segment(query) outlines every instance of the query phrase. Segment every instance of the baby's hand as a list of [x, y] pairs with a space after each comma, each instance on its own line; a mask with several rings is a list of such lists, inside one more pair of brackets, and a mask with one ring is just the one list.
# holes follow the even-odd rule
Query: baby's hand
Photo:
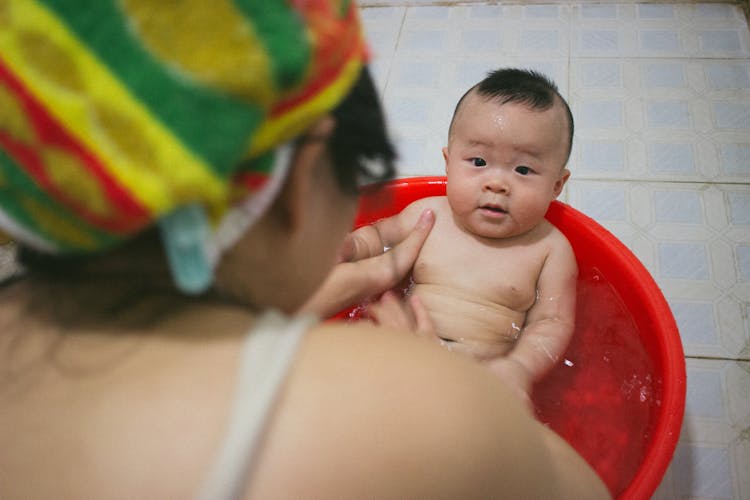
[[531, 394], [533, 383], [531, 376], [527, 369], [518, 361], [508, 356], [490, 360], [485, 362], [489, 369], [504, 382], [518, 397], [526, 406], [529, 410], [533, 411], [533, 405], [531, 401]]
[[418, 297], [413, 295], [401, 300], [395, 292], [389, 290], [383, 294], [379, 300], [369, 305], [367, 311], [369, 317], [376, 324], [392, 328], [411, 331], [420, 337], [439, 342], [433, 323], [426, 309]]

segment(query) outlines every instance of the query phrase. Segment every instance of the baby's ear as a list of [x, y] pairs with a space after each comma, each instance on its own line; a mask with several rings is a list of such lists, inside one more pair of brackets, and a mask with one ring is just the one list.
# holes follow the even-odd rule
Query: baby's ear
[[553, 192], [556, 199], [560, 195], [564, 186], [570, 177], [571, 173], [566, 167], [562, 171], [560, 176], [556, 182], [553, 188]]
[[443, 147], [442, 149], [442, 153], [444, 160], [446, 169], [447, 171], [448, 159], [448, 149], [447, 147]]

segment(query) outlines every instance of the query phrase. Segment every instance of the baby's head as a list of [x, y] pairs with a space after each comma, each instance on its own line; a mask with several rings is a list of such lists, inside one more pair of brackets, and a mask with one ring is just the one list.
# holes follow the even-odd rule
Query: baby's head
[[449, 130], [449, 144], [443, 151], [448, 179], [448, 199], [458, 222], [472, 233], [491, 238], [511, 237], [526, 233], [538, 225], [551, 203], [560, 193], [570, 174], [565, 167], [571, 151], [574, 124], [570, 109], [552, 81], [537, 72], [517, 69], [502, 69], [491, 73], [482, 81], [467, 91], [457, 104]]
[[482, 97], [488, 101], [494, 101], [500, 104], [513, 103], [524, 105], [531, 111], [545, 111], [556, 106], [560, 106], [565, 116], [567, 127], [567, 149], [562, 167], [566, 165], [572, 148], [574, 131], [574, 121], [572, 113], [565, 99], [561, 96], [555, 83], [544, 75], [535, 71], [513, 68], [505, 68], [490, 72], [484, 79], [469, 89], [457, 102], [449, 128], [449, 142], [453, 134], [456, 120], [467, 97], [471, 95]]

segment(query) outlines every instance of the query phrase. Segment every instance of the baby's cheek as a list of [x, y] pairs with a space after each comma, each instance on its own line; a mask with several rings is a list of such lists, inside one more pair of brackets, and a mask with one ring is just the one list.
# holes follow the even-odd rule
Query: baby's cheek
[[456, 195], [449, 199], [452, 213], [458, 216], [468, 216], [477, 206], [477, 202], [471, 197], [465, 194], [456, 193]]

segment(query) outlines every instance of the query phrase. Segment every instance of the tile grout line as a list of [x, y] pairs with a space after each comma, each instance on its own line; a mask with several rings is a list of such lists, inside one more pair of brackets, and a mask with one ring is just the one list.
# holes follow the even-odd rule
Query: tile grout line
[[699, 360], [720, 361], [750, 362], [750, 357], [743, 357], [733, 358], [721, 356], [694, 355], [684, 355], [685, 359]]
[[590, 177], [583, 177], [578, 176], [571, 177], [570, 181], [602, 182], [623, 184], [626, 183], [649, 184], [653, 183], [660, 184], [666, 184], [689, 185], [691, 184], [717, 186], [725, 185], [734, 186], [750, 186], [750, 181], [717, 181], [695, 180], [668, 180], [664, 179], [634, 178], [612, 178]]
[[[394, 48], [393, 57], [394, 62], [399, 50], [399, 46], [401, 42], [403, 32], [406, 22], [406, 18], [408, 13], [409, 7], [407, 4], [404, 8], [403, 13], [396, 38], [396, 43]], [[383, 97], [388, 90], [390, 83], [391, 78], [391, 74], [393, 70], [393, 64], [389, 64], [388, 69], [385, 80], [385, 86], [383, 90]]]

